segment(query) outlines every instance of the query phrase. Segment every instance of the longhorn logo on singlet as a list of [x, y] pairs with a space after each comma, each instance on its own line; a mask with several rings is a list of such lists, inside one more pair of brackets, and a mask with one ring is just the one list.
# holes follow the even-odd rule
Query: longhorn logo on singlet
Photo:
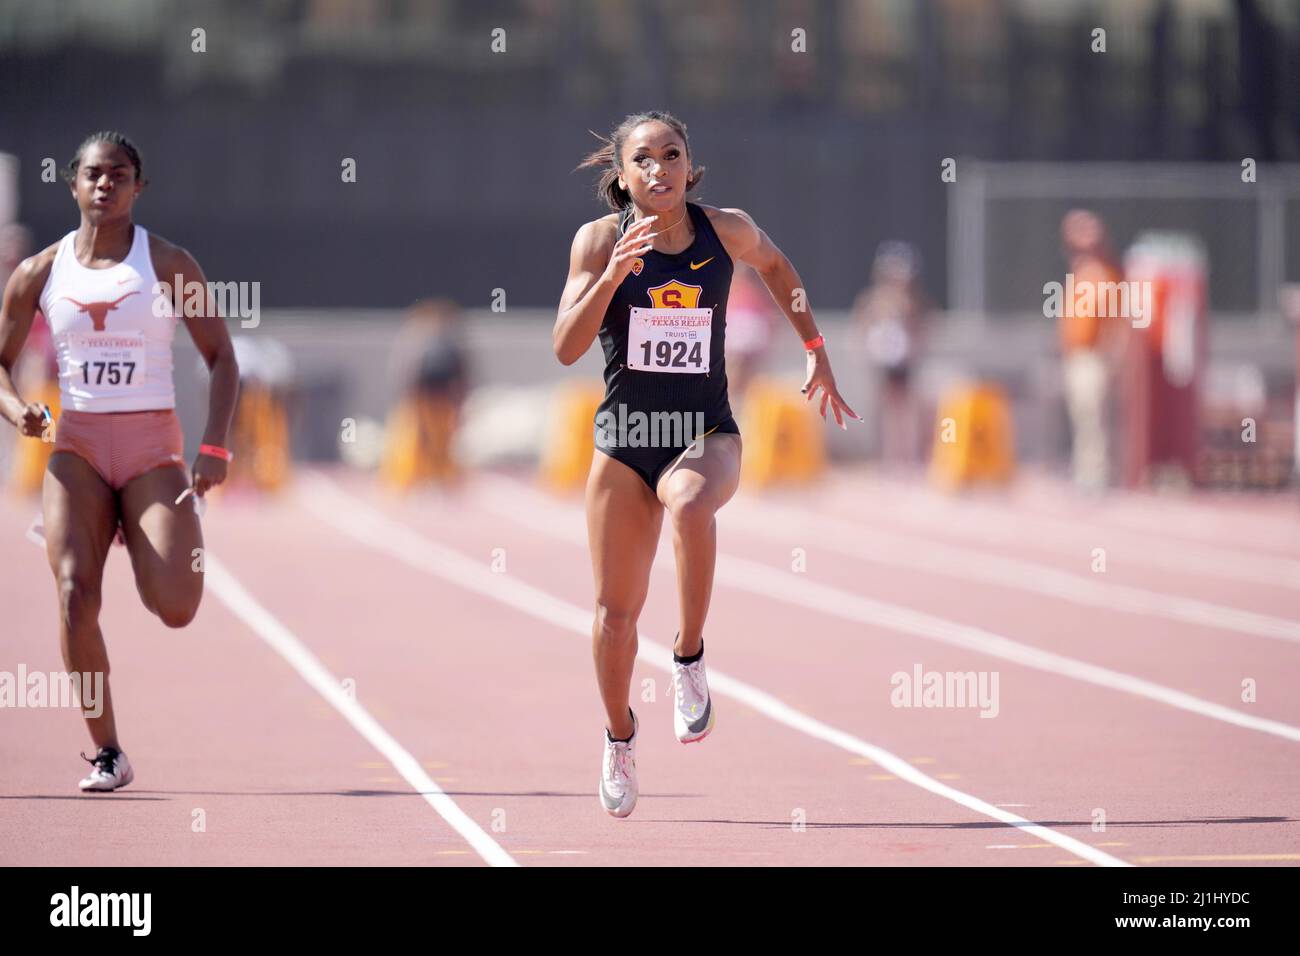
[[101, 332], [106, 330], [106, 322], [108, 313], [115, 310], [120, 303], [130, 296], [139, 294], [138, 290], [127, 293], [112, 302], [101, 302], [83, 303], [69, 296], [63, 296], [60, 300], [66, 300], [77, 306], [79, 311], [89, 314], [91, 318], [93, 330]]

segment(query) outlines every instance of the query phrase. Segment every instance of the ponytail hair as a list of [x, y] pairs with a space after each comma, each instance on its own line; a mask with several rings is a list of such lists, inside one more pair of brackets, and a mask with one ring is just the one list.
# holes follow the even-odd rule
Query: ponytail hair
[[[611, 210], [620, 211], [632, 205], [630, 193], [619, 186], [618, 181], [622, 166], [622, 149], [628, 135], [640, 125], [650, 121], [658, 121], [672, 128], [681, 138], [690, 164], [690, 148], [685, 124], [670, 113], [658, 109], [627, 115], [606, 137], [591, 131], [601, 144], [597, 149], [586, 156], [576, 169], [593, 168], [601, 170], [595, 189], [597, 195]], [[703, 178], [705, 168], [691, 165], [685, 191], [691, 191]]]

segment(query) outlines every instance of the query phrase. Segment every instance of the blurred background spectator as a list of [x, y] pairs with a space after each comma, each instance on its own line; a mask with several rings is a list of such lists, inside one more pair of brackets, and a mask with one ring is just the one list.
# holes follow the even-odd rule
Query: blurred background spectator
[[[779, 310], [766, 287], [752, 268], [739, 263], [734, 270], [727, 306], [726, 353], [728, 388], [733, 410], [740, 415], [743, 408], [745, 394], [755, 375], [761, 372], [775, 339], [790, 347], [794, 337], [783, 314]], [[778, 323], [786, 328], [786, 335], [782, 338]]]
[[391, 486], [404, 489], [423, 482], [452, 483], [460, 472], [455, 456], [454, 445], [463, 406], [470, 389], [469, 369], [461, 331], [462, 312], [454, 302], [443, 300], [422, 300], [410, 308], [395, 341], [390, 366], [394, 380], [403, 390], [388, 420], [382, 475]]
[[886, 466], [905, 469], [917, 465], [921, 460], [924, 426], [915, 396], [914, 370], [920, 355], [929, 307], [919, 285], [920, 266], [915, 248], [906, 242], [889, 241], [881, 244], [873, 262], [871, 284], [859, 294], [852, 307], [852, 318], [861, 335], [877, 390], [877, 434], [880, 459]]
[[1073, 481], [1083, 489], [1097, 491], [1110, 484], [1110, 443], [1107, 415], [1113, 372], [1122, 344], [1122, 330], [1127, 317], [1110, 315], [1104, 289], [1124, 278], [1100, 218], [1091, 211], [1078, 209], [1068, 212], [1061, 224], [1061, 237], [1072, 283], [1066, 288], [1094, 290], [1090, 295], [1077, 296], [1062, 310], [1059, 320], [1064, 388], [1070, 421]]

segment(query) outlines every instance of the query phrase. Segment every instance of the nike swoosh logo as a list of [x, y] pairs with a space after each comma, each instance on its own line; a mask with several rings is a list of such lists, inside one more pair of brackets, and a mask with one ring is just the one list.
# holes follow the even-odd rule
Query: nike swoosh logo
[[131, 276], [126, 278], [118, 280], [116, 284], [120, 285], [128, 283], [136, 280], [137, 276]]
[[622, 801], [609, 795], [604, 788], [602, 780], [600, 788], [600, 796], [602, 804], [607, 810], [614, 810], [618, 809]]
[[697, 264], [692, 261], [690, 264], [690, 270], [697, 270], [701, 268], [710, 262], [716, 257], [711, 257], [698, 264]]
[[692, 723], [688, 724], [688, 730], [692, 733], [697, 733], [706, 729], [711, 712], [711, 696], [706, 702], [705, 714], [697, 720]]

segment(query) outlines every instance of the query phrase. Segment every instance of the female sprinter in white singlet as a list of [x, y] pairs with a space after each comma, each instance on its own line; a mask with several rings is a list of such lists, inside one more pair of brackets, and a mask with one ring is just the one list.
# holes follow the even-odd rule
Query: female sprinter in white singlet
[[[97, 752], [81, 790], [108, 792], [131, 782], [134, 772], [119, 743], [108, 680], [109, 663], [98, 621], [104, 561], [120, 525], [143, 604], [169, 627], [183, 627], [193, 619], [202, 596], [203, 576], [194, 556], [203, 545], [198, 515], [189, 494], [199, 497], [226, 477], [226, 437], [237, 392], [238, 371], [226, 326], [210, 307], [205, 276], [189, 253], [132, 223], [132, 208], [145, 184], [139, 150], [121, 133], [103, 132], [86, 139], [65, 173], [80, 211], [80, 226], [60, 241], [23, 262], [7, 283], [0, 312], [0, 414], [33, 440], [47, 435], [48, 410], [19, 396], [11, 375], [38, 306], [48, 321], [57, 353], [62, 407], [42, 494], [47, 553], [57, 586], [62, 652], [67, 672], [102, 676], [102, 699], [95, 701], [97, 715], [82, 711]], [[183, 457], [183, 438], [174, 410], [172, 340], [179, 315], [212, 373], [208, 422], [191, 481]], [[199, 282], [205, 294], [186, 298], [184, 292]], [[83, 708], [93, 689], [82, 686]]]

